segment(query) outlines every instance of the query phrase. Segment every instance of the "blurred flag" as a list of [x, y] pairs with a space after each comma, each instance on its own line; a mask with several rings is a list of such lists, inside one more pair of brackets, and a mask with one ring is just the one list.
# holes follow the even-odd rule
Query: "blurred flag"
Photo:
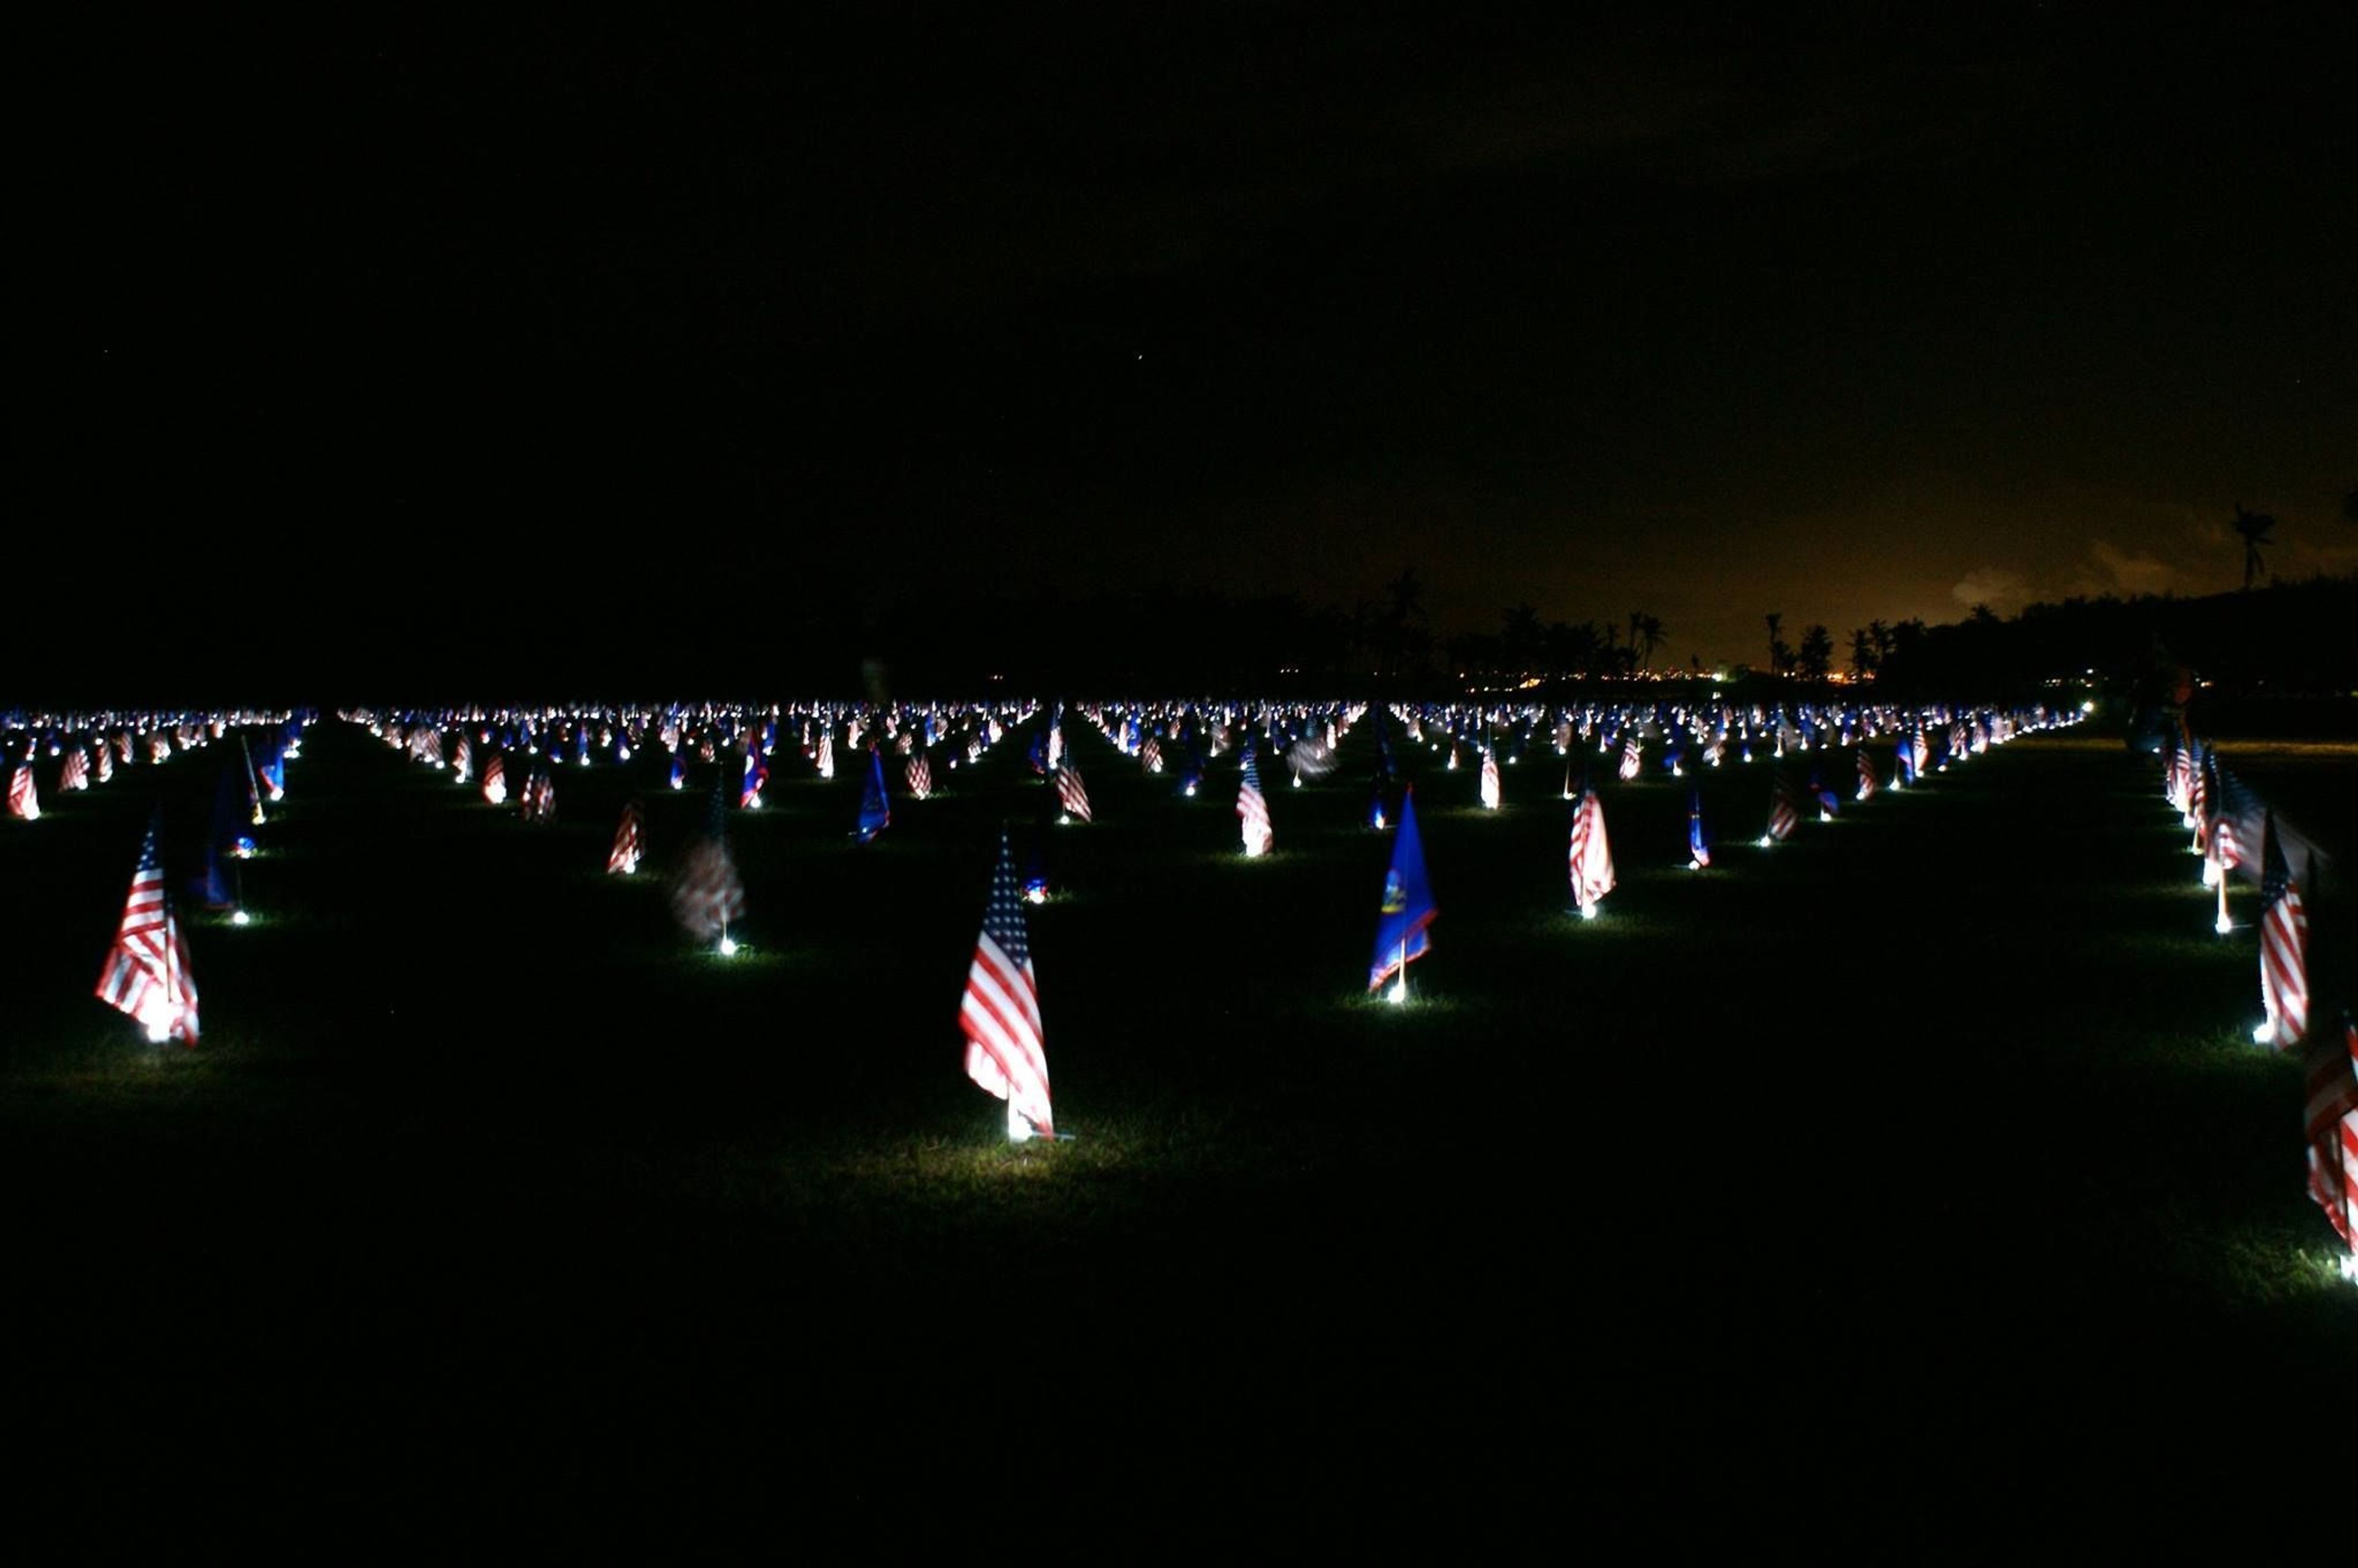
[[2307, 1080], [2306, 1127], [2309, 1148], [2309, 1189], [2349, 1249], [2358, 1253], [2358, 1026], [2345, 1017], [2342, 1040], [2321, 1037], [2311, 1044]]
[[1867, 751], [1862, 746], [1856, 752], [1858, 782], [1855, 798], [1863, 802], [1871, 798], [1877, 789], [1877, 780], [1874, 763]]
[[528, 823], [544, 825], [553, 821], [554, 803], [554, 784], [550, 775], [536, 760], [522, 795], [521, 810], [523, 820]]
[[624, 807], [610, 853], [607, 870], [611, 874], [633, 874], [639, 866], [643, 852], [643, 816], [640, 803], [633, 798]]
[[59, 788], [60, 793], [87, 790], [89, 764], [86, 752], [78, 744], [68, 751], [60, 771]]
[[1486, 748], [1483, 758], [1479, 786], [1480, 802], [1484, 808], [1493, 810], [1500, 809], [1502, 798], [1499, 771], [1494, 748]]
[[739, 801], [740, 808], [758, 808], [762, 804], [762, 791], [766, 783], [768, 773], [765, 762], [757, 744], [749, 739], [746, 745]]
[[817, 768], [820, 778], [830, 780], [834, 777], [835, 770], [833, 741], [831, 728], [819, 736], [817, 757]]
[[959, 1022], [967, 1042], [964, 1065], [968, 1076], [988, 1092], [1007, 1101], [1007, 1133], [1012, 1141], [1054, 1135], [1037, 989], [1010, 843], [1004, 830], [982, 925], [961, 1002]]
[[190, 972], [186, 938], [170, 907], [158, 855], [159, 809], [147, 828], [119, 927], [94, 991], [101, 1000], [139, 1021], [153, 1043], [176, 1038], [192, 1048], [198, 1039], [198, 998]]
[[1437, 914], [1429, 886], [1413, 808], [1413, 788], [1404, 792], [1391, 863], [1384, 885], [1368, 987], [1370, 991], [1379, 990], [1387, 980], [1398, 976], [1405, 997], [1405, 966], [1426, 954], [1429, 947], [1428, 928]]
[[1067, 757], [1055, 771], [1055, 786], [1060, 808], [1066, 818], [1083, 823], [1093, 821], [1090, 804], [1084, 781], [1077, 768]]
[[1707, 868], [1711, 862], [1710, 850], [1700, 807], [1699, 790], [1692, 790], [1691, 795], [1689, 833], [1691, 869], [1699, 870]]
[[453, 752], [451, 769], [455, 782], [462, 785], [468, 784], [472, 776], [472, 748], [469, 737], [462, 732], [459, 737]]
[[2308, 923], [2299, 882], [2292, 877], [2271, 814], [2264, 816], [2262, 861], [2261, 985], [2266, 1021], [2257, 1034], [2260, 1042], [2282, 1050], [2301, 1042], [2306, 1033], [2309, 997], [2306, 960]]
[[1627, 733], [1617, 777], [1624, 782], [1633, 781], [1639, 777], [1642, 770], [1641, 741], [1638, 729], [1633, 725]]
[[1832, 820], [1838, 813], [1840, 802], [1837, 793], [1823, 784], [1820, 773], [1812, 768], [1810, 784], [1811, 793], [1816, 801], [1821, 812], [1821, 820]]
[[1163, 762], [1160, 744], [1156, 738], [1149, 736], [1142, 743], [1139, 752], [1142, 771], [1151, 773], [1158, 773], [1163, 771]]
[[495, 751], [488, 761], [482, 776], [481, 794], [486, 802], [494, 806], [503, 805], [507, 797], [503, 754]]
[[1247, 857], [1256, 857], [1269, 853], [1273, 844], [1273, 831], [1267, 805], [1259, 778], [1254, 748], [1249, 742], [1243, 752], [1241, 782], [1235, 809], [1240, 819], [1243, 848]]
[[705, 834], [689, 850], [673, 891], [674, 910], [682, 926], [698, 940], [718, 940], [724, 952], [733, 950], [729, 936], [730, 925], [741, 917], [744, 906], [743, 890], [726, 842], [719, 789], [715, 785]]
[[17, 762], [11, 772], [7, 794], [7, 805], [10, 815], [27, 821], [36, 820], [41, 816], [31, 762], [28, 757]]
[[1569, 877], [1574, 900], [1585, 917], [1593, 917], [1598, 902], [1616, 885], [1601, 801], [1593, 787], [1585, 787], [1573, 815], [1568, 858]]
[[857, 833], [860, 843], [871, 843], [890, 823], [889, 799], [883, 773], [881, 751], [872, 743], [868, 748], [871, 764], [863, 788]]
[[1801, 821], [1799, 802], [1789, 778], [1780, 766], [1775, 773], [1772, 786], [1771, 810], [1763, 842], [1782, 842]]
[[929, 798], [933, 786], [930, 764], [925, 751], [919, 750], [909, 758], [905, 770], [907, 793], [914, 800], [922, 801]]

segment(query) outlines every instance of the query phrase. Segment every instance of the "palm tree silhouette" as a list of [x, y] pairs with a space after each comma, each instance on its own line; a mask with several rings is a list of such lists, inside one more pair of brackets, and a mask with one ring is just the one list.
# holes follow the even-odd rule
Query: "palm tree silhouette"
[[2248, 591], [2263, 565], [2261, 550], [2272, 542], [2268, 535], [2277, 523], [2272, 515], [2259, 513], [2247, 513], [2237, 502], [2233, 527], [2244, 543], [2244, 589]]
[[1639, 655], [1641, 665], [1650, 665], [1651, 657], [1666, 634], [1664, 624], [1658, 617], [1641, 611], [1634, 611], [1630, 616], [1631, 641], [1639, 650]]

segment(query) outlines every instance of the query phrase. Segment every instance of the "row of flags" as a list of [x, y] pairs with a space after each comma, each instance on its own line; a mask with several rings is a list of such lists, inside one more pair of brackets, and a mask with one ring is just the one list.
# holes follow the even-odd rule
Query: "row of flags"
[[2185, 732], [2163, 746], [2163, 795], [2192, 837], [2190, 848], [2203, 860], [2202, 881], [2217, 892], [2216, 931], [2225, 937], [2236, 929], [2228, 914], [2228, 888], [2237, 871], [2256, 881], [2262, 905], [2258, 929], [2258, 979], [2263, 1021], [2252, 1031], [2255, 1043], [2278, 1051], [2305, 1053], [2304, 1130], [2309, 1189], [2343, 1244], [2343, 1272], [2358, 1280], [2358, 1028], [2344, 1012], [2340, 1029], [2313, 1037], [2309, 896], [2326, 860], [2313, 842], [2223, 763], [2209, 744]]

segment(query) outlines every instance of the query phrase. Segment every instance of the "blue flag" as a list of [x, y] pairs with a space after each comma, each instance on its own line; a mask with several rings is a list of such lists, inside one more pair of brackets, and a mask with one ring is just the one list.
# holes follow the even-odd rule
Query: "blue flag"
[[1428, 949], [1427, 929], [1437, 914], [1429, 887], [1413, 809], [1412, 788], [1404, 794], [1391, 864], [1385, 881], [1368, 989], [1375, 991]]
[[1700, 870], [1708, 867], [1711, 861], [1710, 849], [1700, 806], [1699, 789], [1691, 791], [1690, 816], [1690, 849], [1692, 868]]
[[880, 752], [872, 743], [869, 748], [871, 765], [863, 792], [858, 833], [860, 842], [865, 844], [872, 841], [890, 823], [889, 805]]

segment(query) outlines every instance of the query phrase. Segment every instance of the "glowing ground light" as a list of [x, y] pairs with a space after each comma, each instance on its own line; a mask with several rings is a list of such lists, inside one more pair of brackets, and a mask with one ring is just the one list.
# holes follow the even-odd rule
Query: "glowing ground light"
[[2268, 1020], [2255, 1026], [2252, 1032], [2252, 1037], [2255, 1044], [2262, 1045], [2273, 1045], [2277, 1037], [2277, 1026], [2273, 1020]]
[[2221, 914], [2214, 923], [2214, 931], [2221, 936], [2231, 935], [2234, 927], [2231, 918], [2224, 914]]
[[1408, 991], [1403, 975], [1387, 993], [1386, 999], [1389, 1003], [1395, 1005], [1404, 1005], [1408, 999]]
[[2353, 1284], [2358, 1284], [2358, 1253], [2344, 1254], [2339, 1264], [2339, 1272], [2342, 1280]]
[[161, 1044], [169, 1038], [169, 1027], [168, 1022], [159, 1022], [148, 1024], [146, 1032], [148, 1041], [152, 1044]]
[[723, 935], [719, 944], [717, 950], [720, 957], [733, 957], [739, 950], [738, 944], [731, 938]]
[[1766, 849], [1772, 847], [1774, 841], [1770, 836], [1763, 835], [1758, 841], [1758, 847]]
[[1585, 920], [1593, 920], [1596, 916], [1598, 909], [1597, 904], [1592, 902], [1580, 906], [1580, 915]]
[[238, 909], [233, 914], [231, 918], [233, 925], [243, 926], [250, 925], [250, 917], [247, 912], [243, 909]]

